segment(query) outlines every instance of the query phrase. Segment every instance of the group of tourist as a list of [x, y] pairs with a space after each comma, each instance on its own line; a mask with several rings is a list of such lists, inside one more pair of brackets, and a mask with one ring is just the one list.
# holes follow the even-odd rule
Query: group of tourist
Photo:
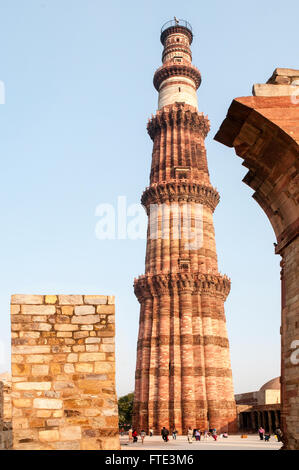
[[[259, 433], [260, 440], [268, 442], [270, 441], [271, 433], [272, 432], [266, 432], [264, 428], [261, 425], [258, 430], [258, 435]], [[280, 428], [277, 428], [274, 433], [275, 436], [278, 442], [282, 442], [282, 438], [283, 434]]]
[[[187, 439], [190, 444], [194, 441], [199, 441], [202, 439], [207, 439], [211, 436], [217, 442], [218, 435], [216, 429], [211, 429], [202, 431], [197, 428], [192, 429], [190, 426], [187, 431]], [[129, 441], [133, 441], [133, 443], [138, 442], [138, 433], [136, 429], [131, 428], [129, 431]], [[164, 442], [169, 442], [170, 431], [164, 426], [161, 430], [161, 436]], [[146, 436], [146, 431], [142, 429], [140, 432], [140, 437], [142, 445]], [[172, 430], [172, 439], [176, 440], [178, 432], [174, 427]], [[224, 432], [220, 434], [220, 438], [227, 438], [229, 433]], [[152, 437], [154, 433], [153, 429], [151, 427], [149, 430], [149, 436]]]

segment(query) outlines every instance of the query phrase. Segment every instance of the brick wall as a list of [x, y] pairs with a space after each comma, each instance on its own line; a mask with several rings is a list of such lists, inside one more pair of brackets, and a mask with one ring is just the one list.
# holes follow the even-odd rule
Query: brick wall
[[12, 359], [12, 397], [14, 449], [119, 449], [117, 400], [115, 390], [114, 319], [115, 308], [114, 297], [99, 295], [44, 295], [13, 295], [11, 299]]

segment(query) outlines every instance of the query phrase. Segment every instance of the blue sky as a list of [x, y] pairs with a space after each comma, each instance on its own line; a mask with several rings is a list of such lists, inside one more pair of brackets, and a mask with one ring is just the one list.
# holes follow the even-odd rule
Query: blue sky
[[276, 67], [298, 68], [297, 38], [299, 6], [297, 1], [290, 0], [287, 5], [279, 1], [182, 1], [172, 0], [156, 1], [34, 0], [20, 1], [2, 0], [0, 7], [0, 80], [5, 84], [5, 104], [0, 105], [1, 204], [0, 335], [0, 372], [8, 369], [10, 335], [9, 312], [10, 295], [14, 293], [85, 293], [116, 294], [117, 388], [120, 395], [133, 390], [139, 306], [133, 292], [133, 278], [144, 272], [145, 240], [97, 240], [95, 208], [102, 203], [117, 204], [117, 196], [126, 196], [128, 205], [139, 202], [142, 191], [148, 185], [152, 145], [146, 131], [147, 118], [157, 109], [157, 93], [151, 83], [155, 69], [160, 66], [162, 49], [159, 38], [161, 25], [175, 15], [191, 22], [194, 32], [193, 63], [202, 71], [202, 84], [199, 90], [199, 109], [209, 115], [211, 130], [206, 140], [211, 181], [222, 195], [214, 217], [220, 271], [232, 277], [232, 289], [226, 304], [227, 325], [229, 334], [234, 382], [236, 393], [258, 389], [263, 383], [280, 373], [280, 302], [279, 257], [273, 254], [274, 233], [263, 211], [251, 197], [253, 191], [242, 182], [246, 170], [234, 152], [213, 140], [233, 98], [250, 95], [253, 83], [264, 83]]

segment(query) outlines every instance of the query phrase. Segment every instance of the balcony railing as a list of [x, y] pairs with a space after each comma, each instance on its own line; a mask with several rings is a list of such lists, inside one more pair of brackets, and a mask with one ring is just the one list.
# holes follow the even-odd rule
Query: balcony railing
[[177, 26], [181, 26], [186, 28], [192, 32], [192, 28], [189, 22], [185, 20], [181, 19], [174, 19], [167, 22], [163, 25], [161, 29], [161, 33], [162, 33], [167, 29], [170, 27]]

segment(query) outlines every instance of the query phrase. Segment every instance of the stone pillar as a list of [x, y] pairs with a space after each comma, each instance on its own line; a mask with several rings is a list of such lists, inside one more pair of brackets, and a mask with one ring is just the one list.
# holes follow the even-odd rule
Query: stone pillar
[[114, 321], [114, 297], [97, 295], [13, 295], [11, 301], [12, 355], [12, 397], [13, 419], [14, 449], [51, 450], [60, 450], [119, 449], [117, 400], [115, 392]]

